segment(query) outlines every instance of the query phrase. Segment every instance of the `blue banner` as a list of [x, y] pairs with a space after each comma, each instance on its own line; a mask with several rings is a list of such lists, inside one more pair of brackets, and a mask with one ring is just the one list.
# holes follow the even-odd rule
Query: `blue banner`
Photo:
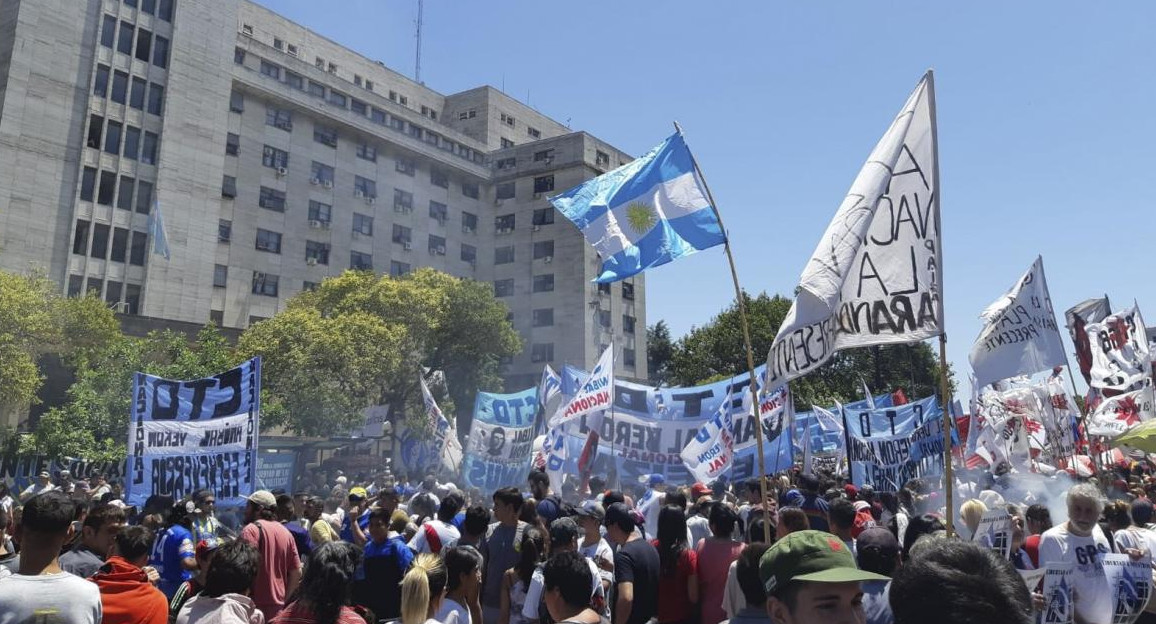
[[896, 407], [849, 409], [844, 407], [844, 415], [850, 446], [848, 455], [851, 481], [858, 486], [870, 484], [878, 491], [896, 492], [910, 479], [942, 475], [944, 464], [943, 412], [934, 396]]
[[533, 438], [535, 419], [538, 407], [537, 388], [530, 388], [513, 394], [499, 394], [478, 392], [475, 404], [474, 417], [462, 467], [462, 478], [467, 487], [477, 487], [487, 496], [497, 489], [508, 486], [523, 487], [528, 476], [533, 450]]
[[169, 380], [137, 372], [134, 378], [126, 485], [127, 501], [130, 505], [142, 505], [151, 495], [167, 495], [179, 500], [201, 489], [213, 490], [219, 506], [242, 505], [255, 488], [256, 479], [260, 392], [260, 358], [254, 358], [233, 369], [208, 378], [184, 381]]

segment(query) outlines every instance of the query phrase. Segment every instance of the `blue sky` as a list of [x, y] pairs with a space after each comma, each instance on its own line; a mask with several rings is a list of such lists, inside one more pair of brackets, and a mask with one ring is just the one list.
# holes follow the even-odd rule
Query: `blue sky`
[[[428, 1], [425, 5], [423, 80], [445, 94], [489, 83], [559, 120], [637, 155], [663, 140], [678, 119], [708, 179], [730, 233], [743, 286], [751, 292], [791, 293], [808, 257], [867, 155], [927, 67], [936, 70], [940, 146], [945, 298], [949, 358], [959, 375], [968, 370], [967, 353], [980, 329], [978, 313], [1009, 287], [1042, 253], [1053, 302], [1059, 313], [1079, 300], [1107, 292], [1118, 309], [1136, 299], [1156, 325], [1151, 246], [1156, 242], [1156, 218], [1151, 182], [1156, 164], [1156, 47], [1152, 42], [1156, 3], [996, 2], [605, 2]], [[260, 0], [263, 4], [409, 76], [413, 71], [416, 0]], [[725, 260], [720, 247], [648, 272], [647, 321], [667, 320], [677, 336], [703, 324], [734, 299]]]

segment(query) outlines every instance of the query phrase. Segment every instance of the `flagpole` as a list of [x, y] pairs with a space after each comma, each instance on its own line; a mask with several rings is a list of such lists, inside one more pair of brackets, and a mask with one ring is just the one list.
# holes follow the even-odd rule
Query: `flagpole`
[[[764, 440], [756, 374], [748, 318], [728, 235], [716, 203], [704, 176], [692, 152], [688, 149], [692, 164], [703, 187], [720, 228], [724, 235], [724, 250], [727, 258], [738, 303], [748, 367], [750, 391], [756, 424], [755, 429], [756, 436], [758, 467], [761, 495], [761, 503], [764, 519], [764, 542], [771, 544], [771, 519], [767, 503], [768, 497], [767, 476], [765, 470]], [[682, 135], [682, 130], [678, 123], [674, 122], [675, 130]]]

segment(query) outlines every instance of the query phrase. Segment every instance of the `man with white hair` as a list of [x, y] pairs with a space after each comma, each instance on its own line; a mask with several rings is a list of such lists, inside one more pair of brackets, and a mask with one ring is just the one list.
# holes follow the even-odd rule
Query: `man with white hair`
[[1067, 494], [1068, 521], [1049, 529], [1042, 535], [1039, 546], [1039, 557], [1041, 569], [1049, 563], [1071, 563], [1074, 567], [1074, 595], [1076, 622], [1082, 624], [1112, 624], [1112, 595], [1103, 570], [1102, 556], [1110, 551], [1109, 543], [1098, 522], [1105, 503], [1100, 492], [1093, 484], [1082, 483], [1072, 487]]

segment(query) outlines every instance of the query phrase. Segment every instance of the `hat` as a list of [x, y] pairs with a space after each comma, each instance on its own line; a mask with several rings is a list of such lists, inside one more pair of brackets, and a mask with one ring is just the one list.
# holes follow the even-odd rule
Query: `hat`
[[61, 478], [62, 477], [71, 477], [71, 472], [67, 470], [63, 470], [59, 472]]
[[863, 553], [870, 550], [875, 550], [880, 554], [886, 556], [893, 556], [900, 552], [900, 545], [896, 537], [887, 529], [880, 527], [871, 527], [863, 530], [859, 535], [856, 541], [856, 548], [859, 553]]
[[591, 517], [600, 522], [605, 518], [606, 512], [602, 505], [596, 501], [592, 500], [588, 500], [575, 510], [576, 515], [584, 517]]
[[650, 487], [665, 484], [665, 477], [661, 474], [656, 473], [654, 474], [647, 474], [641, 475], [638, 479], [639, 483], [645, 484]]
[[1154, 512], [1154, 506], [1148, 499], [1140, 498], [1132, 502], [1130, 512], [1131, 517], [1134, 523], [1141, 526], [1150, 522]]
[[858, 500], [853, 503], [853, 507], [857, 512], [865, 510], [870, 510], [871, 504], [865, 501]]
[[789, 507], [801, 507], [805, 500], [804, 496], [797, 489], [793, 489], [786, 492], [784, 496], [784, 506]]
[[51, 478], [51, 474], [47, 471], [41, 471], [38, 475], [39, 478]]
[[768, 596], [773, 596], [776, 589], [785, 586], [792, 581], [835, 583], [871, 580], [888, 580], [888, 577], [858, 569], [855, 559], [845, 543], [835, 535], [817, 530], [804, 530], [791, 533], [771, 546], [761, 558], [759, 564], [759, 575]]
[[127, 508], [127, 505], [123, 501], [118, 499], [115, 499], [108, 502], [107, 504], [111, 506], [122, 510]]
[[704, 495], [713, 493], [710, 487], [700, 482], [697, 482], [692, 486], [691, 491], [692, 495], [696, 497]]
[[362, 487], [354, 487], [349, 490], [349, 497], [352, 498], [364, 499], [368, 497], [368, 493], [366, 489]]
[[844, 492], [848, 498], [853, 498], [857, 497], [859, 489], [855, 485], [851, 484], [846, 484], [844, 487]]
[[272, 493], [267, 490], [258, 490], [247, 498], [248, 501], [262, 508], [269, 508], [276, 507], [276, 499]]
[[199, 540], [195, 547], [195, 556], [198, 558], [202, 558], [214, 551], [220, 546], [220, 542], [216, 537]]
[[550, 543], [553, 545], [564, 545], [569, 544], [575, 541], [581, 532], [576, 522], [571, 517], [560, 517], [550, 523], [549, 530]]

